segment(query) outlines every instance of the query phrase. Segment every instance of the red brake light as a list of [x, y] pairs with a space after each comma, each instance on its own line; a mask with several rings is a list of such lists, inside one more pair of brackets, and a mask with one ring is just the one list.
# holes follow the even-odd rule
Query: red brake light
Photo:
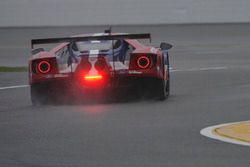
[[41, 74], [45, 74], [48, 73], [51, 69], [51, 64], [47, 61], [42, 61], [40, 62], [39, 62], [37, 66], [38, 72], [43, 73]]
[[148, 68], [149, 67], [151, 63], [150, 59], [146, 56], [140, 56], [139, 58], [138, 56], [137, 63], [138, 67], [144, 69]]
[[104, 79], [103, 78], [103, 76], [101, 75], [87, 75], [83, 77], [85, 78], [84, 79], [87, 81], [96, 81]]

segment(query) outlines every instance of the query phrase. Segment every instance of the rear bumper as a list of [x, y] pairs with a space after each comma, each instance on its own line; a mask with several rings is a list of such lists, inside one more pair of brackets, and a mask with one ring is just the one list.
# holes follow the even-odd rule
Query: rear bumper
[[122, 90], [120, 91], [129, 90], [133, 90], [133, 91], [137, 90], [154, 89], [155, 83], [159, 82], [159, 78], [149, 77], [141, 77], [129, 76], [127, 77], [117, 77], [109, 78], [106, 82], [89, 84], [85, 84], [81, 82], [73, 77], [69, 77], [65, 78], [45, 80], [31, 84], [32, 85], [40, 85], [46, 89], [48, 89], [52, 91], [56, 91], [57, 90], [61, 92], [67, 93], [74, 92], [79, 92], [79, 93], [95, 91], [96, 92], [112, 92]]
[[148, 77], [119, 77], [110, 79], [108, 83], [104, 85], [98, 87], [82, 85], [81, 83], [76, 80], [70, 79], [51, 80], [37, 83], [31, 84], [31, 88], [38, 89], [39, 95], [43, 95], [47, 98], [53, 103], [54, 101], [59, 102], [67, 103], [76, 102], [91, 102], [96, 99], [99, 100], [114, 100], [112, 99], [121, 100], [143, 98], [148, 97], [152, 97], [157, 90], [157, 87], [159, 84], [160, 79], [156, 78]]
[[[123, 86], [127, 84], [130, 85], [131, 82], [138, 82], [145, 81], [149, 80], [153, 78], [163, 78], [164, 76], [160, 75], [163, 73], [161, 73], [156, 70], [149, 70], [142, 72], [143, 71], [129, 70], [117, 70], [115, 73], [113, 72], [108, 73], [108, 76], [106, 77], [107, 81], [106, 84], [109, 85], [117, 85], [117, 82], [119, 82], [119, 85]], [[59, 82], [63, 81], [72, 82], [77, 82], [81, 80], [80, 78], [82, 74], [80, 73], [68, 73], [54, 74], [40, 75], [34, 74], [30, 72], [29, 79], [30, 77], [30, 84], [40, 83], [49, 82]]]

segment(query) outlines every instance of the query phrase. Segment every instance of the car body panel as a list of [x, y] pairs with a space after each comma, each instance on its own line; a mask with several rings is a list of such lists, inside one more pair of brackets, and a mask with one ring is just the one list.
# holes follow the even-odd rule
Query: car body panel
[[[89, 53], [84, 56], [75, 56], [75, 59], [69, 63], [69, 57], [72, 55], [66, 55], [69, 51], [70, 43], [64, 42], [53, 48], [49, 52], [43, 51], [31, 56], [29, 60], [29, 81], [32, 86], [32, 84], [59, 81], [64, 81], [72, 83], [77, 82], [81, 83], [81, 80], [84, 74], [81, 69], [86, 63], [84, 62], [89, 62], [92, 66], [88, 73], [92, 75], [98, 74], [98, 72], [94, 67], [96, 62], [101, 58], [103, 63], [105, 62], [105, 67], [102, 72], [102, 76], [103, 74], [107, 80], [107, 82], [119, 78], [151, 78], [166, 79], [166, 74], [162, 73], [164, 66], [162, 66], [163, 62], [163, 52], [161, 49], [150, 46], [146, 46], [141, 43], [137, 40], [133, 39], [124, 39], [124, 43], [126, 43], [131, 50], [129, 54], [129, 60], [124, 60], [114, 61], [114, 55], [110, 56], [107, 55], [105, 56], [97, 54], [91, 54]], [[150, 57], [150, 59], [154, 63], [151, 68], [141, 69], [136, 67], [135, 63], [138, 56], [143, 55]], [[44, 74], [37, 72], [36, 62], [43, 61], [41, 60], [51, 61], [52, 67], [51, 72]], [[80, 36], [87, 36], [91, 34], [84, 34]], [[90, 85], [82, 83], [83, 85], [88, 87]], [[65, 58], [63, 58], [63, 55], [65, 51]], [[115, 59], [119, 59], [117, 55]], [[119, 34], [124, 34], [122, 33], [116, 33]], [[97, 34], [92, 34], [93, 36]], [[110, 54], [112, 53], [108, 52]]]

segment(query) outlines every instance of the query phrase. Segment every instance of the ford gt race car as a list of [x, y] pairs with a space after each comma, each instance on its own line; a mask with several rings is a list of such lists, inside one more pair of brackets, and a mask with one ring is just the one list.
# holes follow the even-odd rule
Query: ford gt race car
[[[29, 79], [32, 105], [45, 104], [56, 101], [60, 98], [72, 99], [77, 98], [81, 99], [86, 98], [91, 98], [91, 95], [97, 92], [111, 96], [118, 93], [122, 90], [125, 90], [127, 96], [133, 96], [133, 93], [138, 91], [142, 94], [146, 94], [150, 97], [162, 100], [166, 99], [169, 95], [170, 89], [169, 60], [168, 50], [173, 46], [166, 43], [161, 43], [160, 47], [146, 46], [138, 41], [140, 39], [151, 39], [150, 34], [138, 34], [112, 33], [106, 30], [105, 33], [87, 34], [70, 37], [62, 38], [32, 39], [31, 43], [32, 47], [32, 56], [29, 61]], [[48, 44], [52, 44], [56, 43], [60, 44], [47, 52], [42, 48], [33, 49], [35, 45]]]

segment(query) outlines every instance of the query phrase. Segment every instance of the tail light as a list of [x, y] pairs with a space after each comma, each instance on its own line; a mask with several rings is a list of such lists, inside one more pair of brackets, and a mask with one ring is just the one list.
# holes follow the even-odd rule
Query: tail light
[[130, 59], [129, 69], [132, 70], [145, 70], [154, 68], [157, 62], [157, 55], [155, 54], [139, 54], [135, 53], [137, 54], [131, 54]]
[[136, 62], [138, 67], [142, 69], [145, 69], [150, 67], [151, 65], [151, 59], [149, 57], [145, 56], [138, 56], [137, 61], [138, 62]]
[[42, 61], [37, 64], [37, 69], [39, 73], [45, 74], [50, 72], [51, 70], [51, 64], [47, 61]]
[[58, 73], [58, 68], [57, 63], [55, 58], [43, 58], [45, 59], [41, 59], [33, 60], [31, 65], [31, 69], [34, 74], [54, 74]]
[[79, 66], [76, 70], [77, 77], [79, 77], [79, 80], [82, 85], [92, 87], [101, 88], [104, 86], [108, 79], [108, 66], [104, 56], [100, 56], [96, 57], [83, 57]]
[[105, 85], [106, 81], [106, 76], [105, 78], [102, 74], [96, 73], [98, 74], [87, 74], [83, 75], [82, 80], [81, 78], [81, 83], [84, 87], [85, 86], [91, 87], [96, 89], [100, 89], [104, 87], [105, 87], [106, 83]]
[[86, 81], [96, 81], [104, 79], [103, 78], [103, 76], [101, 75], [85, 75], [84, 78]]

